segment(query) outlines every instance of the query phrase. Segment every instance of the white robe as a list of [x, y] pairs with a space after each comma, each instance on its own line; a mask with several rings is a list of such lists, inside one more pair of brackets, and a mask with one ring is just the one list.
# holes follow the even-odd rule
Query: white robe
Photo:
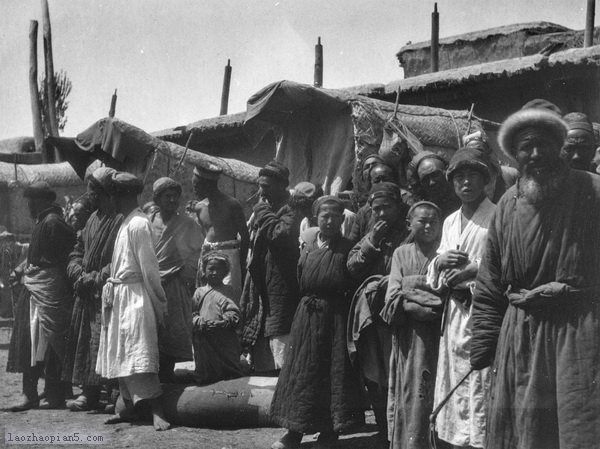
[[[489, 394], [491, 378], [491, 371], [487, 368], [480, 371], [474, 371], [454, 393], [437, 417], [436, 425], [439, 438], [457, 446], [483, 447], [485, 434], [486, 412], [486, 404]], [[435, 407], [450, 393], [450, 390], [470, 371], [471, 326], [472, 305], [467, 309], [463, 304], [451, 299], [446, 311], [445, 324], [440, 342], [434, 398]], [[468, 253], [470, 262], [480, 263], [485, 247], [488, 228], [496, 206], [486, 197], [461, 233], [462, 208], [448, 216], [444, 222], [438, 254], [457, 249]], [[443, 276], [437, 268], [437, 256], [429, 266], [427, 277], [430, 285], [436, 290], [443, 290], [442, 280]], [[476, 279], [470, 279], [462, 285], [473, 291]]]
[[[117, 234], [111, 268], [111, 276], [103, 292], [103, 316], [96, 370], [102, 377], [109, 378], [125, 377], [136, 373], [158, 373], [159, 363], [159, 356], [157, 326], [157, 314], [164, 314], [166, 307], [166, 297], [161, 284], [159, 266], [155, 252], [150, 223], [139, 207], [129, 214], [124, 220]], [[112, 307], [106, 307], [106, 297], [113, 288]]]

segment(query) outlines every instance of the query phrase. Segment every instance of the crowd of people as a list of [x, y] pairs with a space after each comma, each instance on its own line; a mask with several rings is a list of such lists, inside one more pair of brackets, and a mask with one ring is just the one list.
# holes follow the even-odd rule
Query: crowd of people
[[[26, 260], [12, 274], [16, 316], [10, 345], [8, 371], [23, 373], [23, 396], [10, 410], [67, 407], [75, 412], [103, 408], [112, 415], [106, 423], [137, 420], [140, 401], [148, 402], [157, 431], [170, 428], [161, 400], [163, 384], [178, 382], [174, 364], [194, 360], [194, 382], [206, 384], [253, 374], [279, 376], [271, 406], [271, 420], [287, 430], [272, 449], [298, 448], [305, 434], [318, 434], [317, 447], [335, 447], [340, 433], [360, 430], [367, 407], [373, 410], [381, 441], [392, 448], [481, 447], [496, 449], [592, 447], [600, 440], [600, 311], [595, 279], [600, 265], [600, 179], [594, 169], [597, 138], [585, 113], [566, 114], [545, 100], [534, 100], [504, 120], [497, 135], [501, 149], [516, 161], [517, 169], [499, 164], [482, 130], [463, 138], [463, 145], [449, 159], [427, 150], [414, 156], [406, 174], [383, 156], [373, 154], [361, 161], [363, 179], [370, 191], [351, 204], [307, 181], [290, 188], [288, 168], [273, 160], [258, 172], [259, 200], [248, 220], [239, 201], [219, 190], [220, 169], [210, 164], [195, 169], [192, 181], [196, 197], [180, 213], [181, 183], [165, 176], [153, 183], [153, 202], [141, 208], [137, 199], [145, 186], [136, 176], [102, 166], [87, 179], [87, 193], [73, 203], [66, 217], [48, 183], [34, 182], [24, 193], [35, 222]], [[44, 395], [38, 395], [38, 378], [45, 377]], [[72, 385], [82, 388], [80, 396], [73, 398]], [[123, 404], [114, 410], [117, 395]]]

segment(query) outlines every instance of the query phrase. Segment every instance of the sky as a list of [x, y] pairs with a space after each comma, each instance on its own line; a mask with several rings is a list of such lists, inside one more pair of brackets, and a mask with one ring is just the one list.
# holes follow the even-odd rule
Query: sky
[[[117, 117], [150, 132], [187, 124], [219, 114], [224, 67], [230, 58], [233, 67], [229, 103], [229, 113], [244, 111], [249, 97], [266, 85], [284, 79], [312, 85], [314, 69], [314, 47], [320, 35], [324, 49], [323, 87], [340, 88], [370, 83], [386, 83], [404, 77], [395, 55], [407, 41], [417, 42], [429, 39], [433, 1], [424, 0], [69, 0], [49, 0], [55, 71], [65, 70], [73, 85], [69, 98], [68, 119], [63, 135], [74, 136], [107, 114], [114, 89], [118, 89]], [[33, 135], [28, 82], [30, 20], [38, 20], [38, 71], [43, 72], [41, 0], [0, 0], [0, 139]], [[584, 29], [586, 0], [439, 0], [440, 38], [513, 23], [549, 21], [575, 29]]]

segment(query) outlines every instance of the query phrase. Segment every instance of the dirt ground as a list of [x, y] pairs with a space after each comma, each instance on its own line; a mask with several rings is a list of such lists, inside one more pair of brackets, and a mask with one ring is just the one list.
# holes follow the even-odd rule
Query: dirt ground
[[[30, 410], [25, 412], [16, 413], [0, 411], [0, 447], [14, 447], [16, 434], [27, 435], [43, 433], [61, 437], [78, 434], [72, 440], [80, 440], [77, 446], [70, 444], [37, 444], [28, 447], [100, 447], [104, 445], [113, 448], [184, 448], [221, 449], [270, 448], [271, 444], [284, 434], [284, 430], [277, 428], [223, 430], [177, 427], [165, 432], [156, 432], [148, 425], [122, 423], [109, 426], [102, 424], [108, 415], [97, 413], [77, 413], [66, 410]], [[0, 408], [4, 408], [16, 401], [21, 391], [21, 374], [5, 373], [11, 328], [9, 322], [0, 320]], [[367, 415], [367, 424], [358, 433], [341, 436], [338, 448], [349, 449], [356, 449], [386, 447], [381, 445], [377, 439], [373, 416], [369, 411]], [[304, 436], [302, 448], [307, 449], [314, 446], [314, 436]], [[102, 441], [95, 444], [81, 443], [86, 437], [95, 438], [99, 437]], [[43, 389], [43, 380], [40, 380], [39, 391]], [[12, 436], [13, 442], [8, 441]]]

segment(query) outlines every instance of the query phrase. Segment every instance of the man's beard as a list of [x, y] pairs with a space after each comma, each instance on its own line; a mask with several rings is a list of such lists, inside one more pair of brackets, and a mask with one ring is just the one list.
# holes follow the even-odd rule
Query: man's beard
[[555, 199], [564, 186], [565, 179], [568, 169], [565, 164], [561, 164], [546, 176], [542, 177], [535, 176], [526, 172], [519, 178], [518, 189], [519, 197], [523, 198], [530, 204], [538, 206], [543, 204], [550, 200]]

